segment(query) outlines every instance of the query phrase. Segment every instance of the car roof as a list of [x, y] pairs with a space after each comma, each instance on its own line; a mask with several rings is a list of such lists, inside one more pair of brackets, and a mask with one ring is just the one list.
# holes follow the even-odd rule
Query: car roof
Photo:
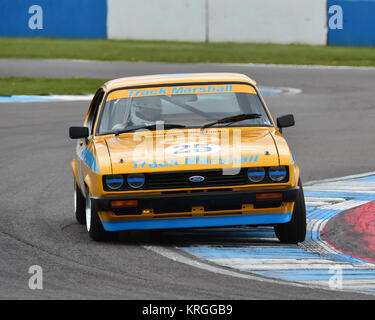
[[183, 74], [163, 74], [153, 75], [137, 76], [120, 78], [108, 81], [103, 86], [104, 89], [109, 90], [126, 87], [155, 85], [168, 84], [179, 83], [177, 84], [189, 83], [216, 82], [246, 82], [256, 87], [256, 83], [254, 80], [243, 74], [237, 73], [185, 73]]

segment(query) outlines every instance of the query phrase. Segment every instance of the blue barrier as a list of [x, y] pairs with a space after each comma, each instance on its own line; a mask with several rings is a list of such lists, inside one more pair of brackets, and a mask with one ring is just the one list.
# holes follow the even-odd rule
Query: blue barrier
[[359, 46], [375, 46], [375, 0], [327, 0], [328, 24], [328, 36], [327, 41], [328, 45]]
[[15, 37], [50, 37], [73, 38], [107, 38], [107, 0], [4, 0], [0, 0], [0, 36]]

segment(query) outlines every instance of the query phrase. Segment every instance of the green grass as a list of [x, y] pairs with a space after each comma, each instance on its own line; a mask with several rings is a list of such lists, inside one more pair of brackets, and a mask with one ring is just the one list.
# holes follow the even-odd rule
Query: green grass
[[83, 94], [92, 94], [107, 80], [103, 79], [70, 78], [68, 79], [44, 78], [24, 78], [8, 77], [6, 78], [0, 78], [0, 96], [23, 95], [45, 95], [56, 94], [60, 95]]
[[0, 57], [5, 58], [69, 59], [104, 60], [111, 61], [154, 61], [183, 63], [206, 62], [233, 63], [296, 64], [363, 66], [375, 66], [375, 48], [363, 47], [349, 47], [327, 46], [290, 45], [242, 43], [203, 43], [181, 42], [115, 40], [99, 40], [32, 38], [0, 38]]

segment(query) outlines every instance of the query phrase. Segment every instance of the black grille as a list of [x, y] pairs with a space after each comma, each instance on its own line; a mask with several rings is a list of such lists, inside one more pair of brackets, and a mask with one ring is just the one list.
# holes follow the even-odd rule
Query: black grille
[[[270, 179], [268, 175], [268, 168], [266, 168], [266, 177], [260, 183], [254, 183], [249, 180], [247, 176], [247, 172], [248, 168], [241, 168], [233, 172], [234, 174], [223, 174], [226, 173], [230, 173], [230, 170], [223, 171], [223, 169], [204, 170], [184, 171], [163, 172], [145, 173], [146, 182], [144, 186], [138, 190], [167, 189], [192, 188], [216, 187], [245, 185], [249, 185], [271, 183], [276, 183]], [[126, 175], [123, 176], [125, 181], [124, 186], [115, 191], [135, 190], [128, 186], [126, 182]], [[203, 182], [192, 182], [188, 179], [193, 176], [200, 176], [204, 178]], [[278, 183], [288, 182], [289, 178], [288, 166], [287, 168], [287, 175], [285, 179]], [[103, 182], [104, 190], [111, 191], [105, 184], [105, 176], [103, 176]]]
[[[222, 170], [204, 170], [190, 171], [147, 174], [146, 178], [147, 182], [147, 189], [170, 189], [183, 188], [206, 187], [220, 186], [239, 185], [249, 184], [249, 181], [247, 177], [246, 168], [242, 168], [238, 174], [224, 175]], [[192, 182], [188, 179], [193, 176], [200, 176], [204, 178], [203, 182]]]

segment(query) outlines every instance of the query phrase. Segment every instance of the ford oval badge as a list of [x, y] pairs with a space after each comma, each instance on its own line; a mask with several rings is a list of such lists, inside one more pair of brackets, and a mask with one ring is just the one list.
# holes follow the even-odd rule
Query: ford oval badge
[[194, 183], [198, 183], [203, 181], [206, 179], [202, 176], [191, 176], [190, 178], [189, 176], [189, 181]]

